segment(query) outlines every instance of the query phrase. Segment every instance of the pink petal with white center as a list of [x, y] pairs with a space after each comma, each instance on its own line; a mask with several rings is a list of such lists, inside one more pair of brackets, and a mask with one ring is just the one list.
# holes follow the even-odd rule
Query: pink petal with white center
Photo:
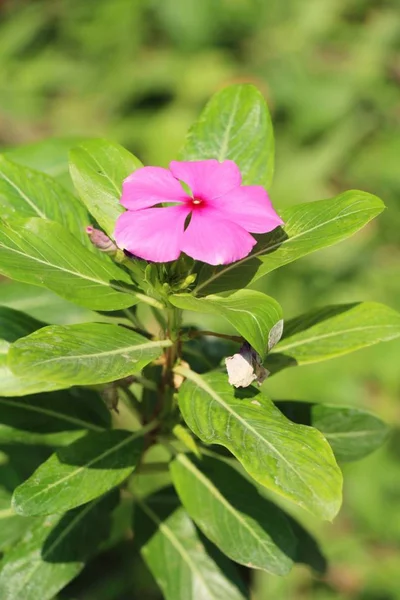
[[181, 185], [168, 169], [160, 167], [153, 167], [147, 166], [138, 169], [126, 178], [123, 183], [122, 190], [121, 204], [130, 210], [139, 210], [150, 207], [163, 202], [183, 202], [188, 197]]
[[194, 210], [191, 216], [191, 220], [183, 235], [181, 246], [182, 251], [193, 258], [212, 265], [227, 264], [234, 262], [248, 255], [257, 241], [246, 231], [241, 227], [235, 223], [216, 217], [215, 213], [205, 210]]
[[150, 208], [140, 211], [126, 211], [117, 220], [115, 231], [115, 239], [119, 247], [126, 250], [143, 259], [156, 262], [168, 262], [176, 259], [180, 256], [185, 220], [190, 211], [185, 206], [174, 206], [161, 208]]
[[210, 208], [215, 209], [222, 218], [228, 219], [238, 224], [248, 231], [254, 233], [265, 233], [271, 231], [284, 223], [274, 209], [266, 191], [260, 186], [242, 186], [213, 201], [212, 200]]
[[210, 199], [218, 197], [241, 185], [241, 175], [238, 166], [232, 160], [227, 160], [220, 162], [215, 159], [208, 159], [200, 161], [190, 161], [182, 162], [172, 161], [170, 164], [170, 169], [174, 177], [186, 183], [190, 188], [194, 197], [205, 199]]

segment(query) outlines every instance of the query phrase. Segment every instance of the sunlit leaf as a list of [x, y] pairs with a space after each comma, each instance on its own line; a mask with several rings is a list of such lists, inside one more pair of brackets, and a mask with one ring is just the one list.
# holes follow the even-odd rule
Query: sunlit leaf
[[223, 445], [232, 452], [251, 476], [259, 483], [324, 519], [332, 520], [340, 508], [341, 498], [342, 477], [330, 447], [320, 432], [311, 427], [294, 424], [282, 414], [262, 391], [251, 387], [244, 390], [237, 390], [230, 386], [224, 373], [212, 372], [201, 376], [183, 367], [177, 367], [176, 372], [188, 378], [179, 391], [179, 406], [186, 423], [204, 443]]
[[31, 335], [21, 338], [12, 345], [9, 351], [8, 364], [15, 374], [23, 373], [25, 377], [35, 376], [44, 380], [57, 383], [60, 389], [74, 385], [86, 385], [104, 383], [120, 379], [140, 370], [147, 364], [161, 355], [164, 349], [173, 343], [169, 340], [150, 340], [127, 328], [112, 324], [100, 323], [85, 323], [68, 326], [50, 326], [43, 328]]
[[243, 288], [271, 271], [322, 248], [330, 246], [347, 238], [359, 230], [384, 209], [382, 201], [375, 196], [362, 191], [348, 191], [332, 199], [300, 204], [286, 208], [280, 212], [285, 225], [270, 233], [257, 236], [258, 243], [248, 256], [234, 263], [214, 268], [205, 264], [200, 273], [196, 291], [202, 295], [213, 294]]

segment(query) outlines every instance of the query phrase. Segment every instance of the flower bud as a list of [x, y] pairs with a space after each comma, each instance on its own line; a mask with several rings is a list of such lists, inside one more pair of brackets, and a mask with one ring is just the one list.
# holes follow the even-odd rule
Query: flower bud
[[116, 244], [103, 232], [89, 225], [86, 229], [86, 233], [88, 234], [93, 245], [101, 251], [111, 254], [115, 254], [118, 250]]

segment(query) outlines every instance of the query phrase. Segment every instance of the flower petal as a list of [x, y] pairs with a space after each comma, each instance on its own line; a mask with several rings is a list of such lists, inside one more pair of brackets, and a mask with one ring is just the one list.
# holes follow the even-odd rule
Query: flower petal
[[241, 184], [241, 175], [238, 166], [232, 160], [227, 160], [220, 162], [215, 159], [207, 159], [209, 160], [178, 162], [173, 160], [170, 164], [170, 169], [173, 175], [178, 179], [185, 182], [191, 189], [194, 197], [199, 197], [205, 199], [209, 199], [216, 198], [224, 194], [237, 187]]
[[140, 211], [126, 211], [117, 220], [115, 231], [115, 239], [119, 247], [124, 249], [141, 258], [156, 262], [168, 262], [176, 259], [180, 256], [182, 238], [184, 231], [185, 220], [190, 211], [185, 206], [174, 206], [161, 208], [151, 208]]
[[228, 219], [238, 224], [248, 231], [254, 233], [265, 233], [271, 231], [284, 223], [274, 209], [266, 191], [260, 186], [242, 186], [234, 190], [215, 200], [209, 208], [215, 209], [219, 214], [221, 218]]
[[138, 169], [126, 178], [123, 183], [123, 188], [121, 200], [121, 204], [125, 207], [131, 210], [138, 210], [150, 207], [163, 202], [171, 202], [176, 201], [181, 202], [188, 198], [188, 197], [181, 185], [168, 169], [160, 167], [153, 167], [147, 166]]
[[234, 262], [248, 255], [251, 250], [256, 243], [255, 239], [241, 227], [235, 223], [216, 217], [206, 209], [193, 211], [190, 223], [184, 233], [181, 245], [182, 251], [193, 258], [212, 265], [227, 264]]

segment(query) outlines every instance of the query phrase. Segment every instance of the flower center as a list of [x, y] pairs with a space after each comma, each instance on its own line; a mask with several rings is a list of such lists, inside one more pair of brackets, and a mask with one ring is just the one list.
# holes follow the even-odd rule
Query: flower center
[[193, 198], [193, 203], [194, 205], [198, 205], [202, 203], [202, 200], [195, 198], [194, 200]]

